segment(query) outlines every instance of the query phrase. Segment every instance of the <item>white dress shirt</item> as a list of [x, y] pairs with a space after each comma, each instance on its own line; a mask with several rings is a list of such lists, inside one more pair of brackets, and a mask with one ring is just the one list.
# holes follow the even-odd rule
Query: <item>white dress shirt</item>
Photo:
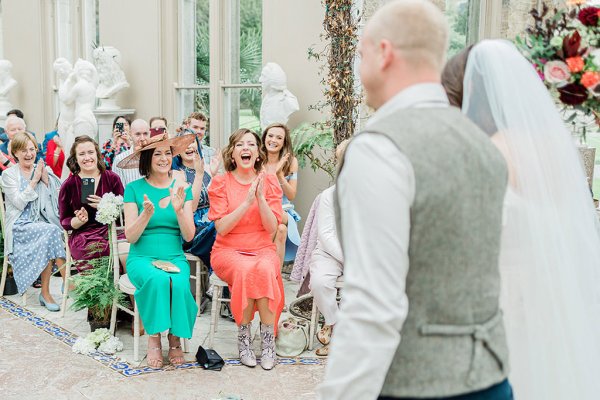
[[128, 150], [117, 155], [114, 160], [112, 170], [114, 172], [119, 176], [124, 187], [131, 182], [142, 178], [138, 168], [134, 168], [124, 169], [118, 167], [118, 163], [128, 156], [132, 154], [134, 149], [132, 148]]
[[[401, 338], [400, 331], [408, 313], [409, 300], [406, 295], [405, 286], [409, 265], [410, 210], [415, 196], [415, 178], [411, 162], [388, 138], [380, 134], [364, 133], [355, 138], [348, 149], [343, 170], [339, 177], [337, 187], [342, 218], [342, 244], [345, 259], [344, 268], [345, 283], [338, 321], [335, 327], [324, 381], [317, 389], [317, 398], [324, 400], [370, 400], [378, 397]], [[431, 108], [449, 106], [446, 94], [441, 84], [430, 83], [411, 86], [399, 93], [379, 108], [366, 126], [366, 132], [374, 122], [403, 108]]]

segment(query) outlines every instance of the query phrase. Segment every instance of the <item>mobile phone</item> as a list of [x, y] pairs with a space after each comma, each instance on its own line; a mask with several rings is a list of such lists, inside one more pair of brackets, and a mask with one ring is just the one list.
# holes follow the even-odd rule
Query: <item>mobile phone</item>
[[94, 195], [95, 191], [95, 179], [93, 178], [82, 178], [81, 200], [82, 205], [83, 204], [88, 204], [88, 196]]
[[119, 122], [115, 123], [115, 128], [121, 133], [125, 132], [124, 131], [124, 123], [122, 122]]
[[164, 127], [159, 127], [161, 128], [151, 128], [150, 131], [150, 137], [152, 137], [164, 134], [166, 130]]

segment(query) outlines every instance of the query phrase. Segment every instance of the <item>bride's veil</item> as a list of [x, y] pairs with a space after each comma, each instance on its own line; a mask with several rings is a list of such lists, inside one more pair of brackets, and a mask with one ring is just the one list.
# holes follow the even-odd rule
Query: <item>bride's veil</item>
[[476, 45], [469, 54], [464, 81], [463, 112], [506, 149], [506, 157], [513, 173], [506, 200], [506, 222], [502, 238], [501, 271], [503, 278], [503, 303], [514, 372], [511, 377], [517, 389], [526, 388], [517, 397], [530, 400], [553, 399], [600, 399], [600, 325], [599, 300], [600, 240], [597, 217], [583, 170], [574, 142], [560, 117], [553, 100], [534, 69], [509, 41], [489, 40]]

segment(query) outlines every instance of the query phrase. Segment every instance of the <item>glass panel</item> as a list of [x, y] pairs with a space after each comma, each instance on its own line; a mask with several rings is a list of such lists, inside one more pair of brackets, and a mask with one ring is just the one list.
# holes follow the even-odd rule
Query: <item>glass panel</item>
[[208, 85], [210, 78], [210, 55], [209, 46], [210, 42], [209, 31], [209, 0], [196, 0], [196, 30], [195, 34], [196, 54], [196, 76], [195, 83], [201, 85]]
[[224, 96], [223, 113], [224, 117], [223, 134], [221, 143], [226, 144], [231, 133], [240, 128], [245, 128], [250, 129], [260, 134], [260, 124], [259, 120], [261, 100], [261, 88], [228, 88], [224, 90]]
[[228, 64], [230, 68], [230, 75], [227, 81], [231, 83], [258, 83], [259, 78], [262, 66], [262, 0], [230, 0], [230, 24], [229, 47], [234, 51], [229, 55], [230, 59]]
[[466, 47], [469, 41], [469, 20], [470, 14], [469, 12], [470, 4], [469, 0], [446, 0], [446, 15], [448, 19], [450, 27], [450, 40], [448, 52], [448, 57], [451, 57]]
[[210, 98], [208, 89], [179, 89], [180, 105], [180, 120], [175, 122], [179, 125], [189, 114], [195, 111], [199, 111], [206, 115], [209, 115]]

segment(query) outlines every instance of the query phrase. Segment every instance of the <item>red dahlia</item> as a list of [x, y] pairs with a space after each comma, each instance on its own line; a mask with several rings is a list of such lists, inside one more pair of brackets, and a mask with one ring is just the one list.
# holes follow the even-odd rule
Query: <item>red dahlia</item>
[[583, 25], [590, 26], [598, 26], [600, 8], [594, 7], [587, 7], [579, 10], [578, 18]]

